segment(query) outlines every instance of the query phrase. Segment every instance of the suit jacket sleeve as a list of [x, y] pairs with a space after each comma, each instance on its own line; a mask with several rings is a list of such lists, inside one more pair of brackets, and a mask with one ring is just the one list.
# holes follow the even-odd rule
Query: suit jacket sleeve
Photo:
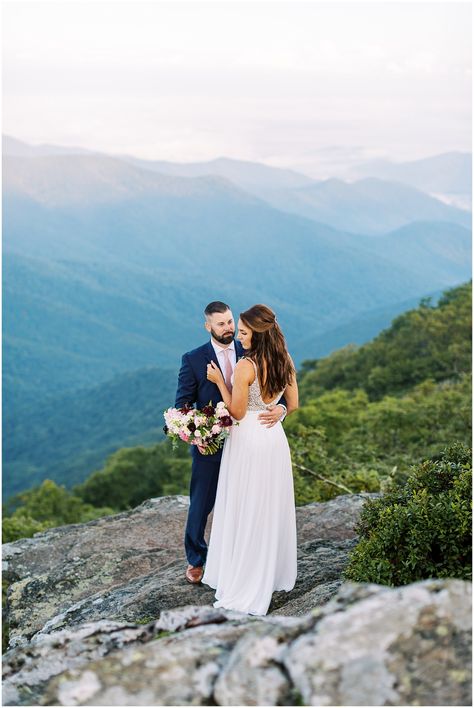
[[279, 404], [283, 404], [286, 408], [287, 406], [286, 400], [284, 396], [283, 394], [277, 403], [277, 405]]
[[187, 352], [182, 358], [181, 366], [178, 377], [178, 385], [176, 394], [175, 407], [180, 408], [186, 403], [193, 404], [197, 401], [198, 383], [191, 365]]

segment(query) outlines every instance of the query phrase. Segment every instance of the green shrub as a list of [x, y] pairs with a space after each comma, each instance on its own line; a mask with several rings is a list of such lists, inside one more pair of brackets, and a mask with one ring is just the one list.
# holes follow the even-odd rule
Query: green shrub
[[470, 449], [461, 443], [452, 443], [439, 454], [413, 467], [412, 473], [404, 486], [396, 486], [379, 499], [369, 499], [364, 505], [356, 530], [361, 539], [350, 555], [349, 564], [344, 573], [344, 579], [359, 582], [369, 582], [397, 586], [432, 577], [436, 578], [451, 577], [472, 579], [472, 541], [471, 528], [472, 506], [472, 454]]
[[189, 487], [192, 460], [188, 446], [181, 443], [175, 451], [172, 447], [171, 440], [167, 440], [150, 447], [140, 446], [120, 449], [107, 458], [103, 469], [93, 472], [82, 484], [74, 486], [72, 491], [86, 503], [100, 507], [107, 505], [117, 510], [124, 510], [133, 508], [150, 498], [178, 494], [189, 494]]
[[4, 517], [2, 520], [2, 543], [8, 543], [17, 540], [21, 538], [32, 537], [35, 533], [47, 530], [49, 527], [48, 522], [40, 521], [26, 514], [17, 514], [10, 517]]
[[66, 524], [83, 523], [107, 515], [115, 513], [114, 509], [105, 506], [98, 509], [90, 504], [84, 503], [82, 499], [72, 494], [62, 485], [57, 485], [53, 480], [45, 479], [41, 485], [21, 493], [14, 500], [20, 504], [10, 515], [5, 506], [2, 521], [2, 539], [3, 543], [11, 542], [26, 537], [32, 537], [35, 533]]

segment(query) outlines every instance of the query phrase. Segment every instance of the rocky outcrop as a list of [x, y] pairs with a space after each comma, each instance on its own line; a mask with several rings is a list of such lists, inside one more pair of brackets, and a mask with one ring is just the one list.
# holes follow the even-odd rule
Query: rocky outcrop
[[3, 705], [346, 705], [471, 705], [470, 670], [470, 582], [451, 580], [429, 580], [394, 589], [376, 585], [343, 584], [330, 601], [301, 617], [271, 616], [259, 618], [197, 605], [162, 612], [159, 620], [143, 627], [103, 620], [36, 636], [28, 645], [9, 650], [4, 657]]
[[[183, 536], [189, 501], [186, 496], [172, 496], [148, 500], [133, 510], [86, 523], [59, 527], [3, 546], [3, 575], [12, 583], [8, 595], [8, 617], [10, 628], [10, 646], [24, 644], [38, 632], [47, 632], [93, 620], [108, 619], [132, 622], [156, 619], [162, 610], [192, 604], [213, 604], [214, 592], [206, 586], [195, 587], [185, 581], [184, 572], [187, 564], [184, 552]], [[375, 494], [342, 495], [326, 503], [315, 503], [297, 508], [298, 562], [298, 578], [295, 588], [289, 593], [275, 593], [269, 612], [292, 615], [301, 614], [326, 601], [337, 590], [349, 551], [356, 543], [354, 527], [365, 499]], [[206, 532], [208, 539], [212, 522], [211, 514]]]
[[354, 528], [365, 498], [376, 495], [343, 495], [328, 502], [298, 508], [298, 580], [291, 593], [275, 593], [267, 617], [254, 617], [212, 607], [214, 592], [205, 586], [190, 586], [184, 579], [185, 560], [182, 540], [188, 497], [167, 497], [150, 500], [131, 511], [83, 524], [62, 527], [3, 546], [4, 573], [12, 582], [7, 599], [11, 636], [10, 647], [4, 656], [3, 704], [10, 705], [470, 705], [470, 583], [456, 579], [428, 580], [399, 588], [342, 582], [341, 574], [356, 540]]

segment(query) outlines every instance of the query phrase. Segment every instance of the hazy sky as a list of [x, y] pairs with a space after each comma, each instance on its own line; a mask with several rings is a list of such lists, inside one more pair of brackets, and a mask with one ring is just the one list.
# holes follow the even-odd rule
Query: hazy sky
[[326, 165], [330, 166], [373, 157], [412, 159], [449, 150], [471, 150], [471, 4], [467, 2], [319, 2], [226, 1], [114, 2], [63, 0], [55, 2], [3, 0], [3, 132], [33, 143], [48, 142], [178, 161], [207, 160], [221, 155], [295, 167], [314, 175]]

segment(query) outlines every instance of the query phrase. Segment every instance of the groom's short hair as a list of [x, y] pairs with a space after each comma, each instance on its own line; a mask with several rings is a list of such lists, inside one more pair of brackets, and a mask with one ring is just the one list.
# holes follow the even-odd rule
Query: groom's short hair
[[206, 306], [204, 313], [206, 317], [211, 315], [215, 313], [223, 313], [231, 309], [228, 305], [221, 301], [213, 301]]

